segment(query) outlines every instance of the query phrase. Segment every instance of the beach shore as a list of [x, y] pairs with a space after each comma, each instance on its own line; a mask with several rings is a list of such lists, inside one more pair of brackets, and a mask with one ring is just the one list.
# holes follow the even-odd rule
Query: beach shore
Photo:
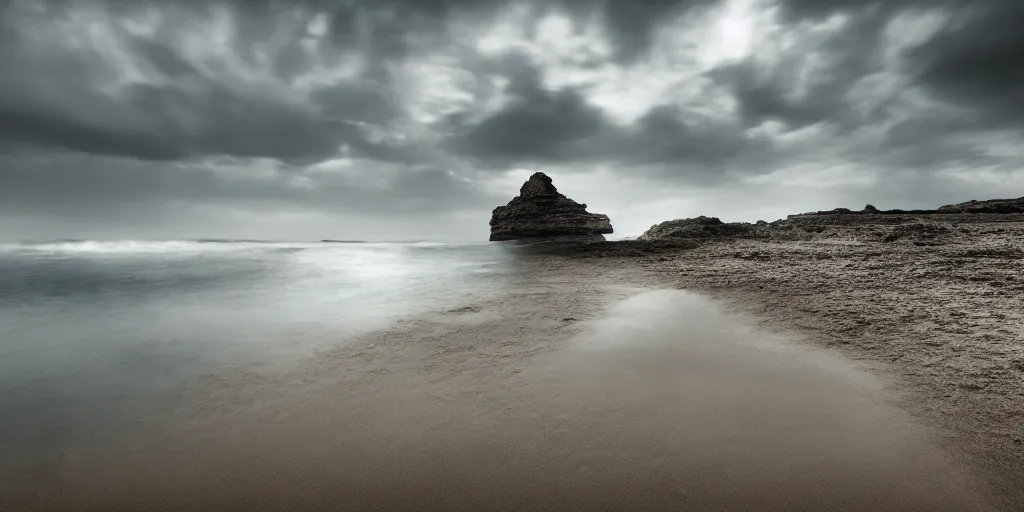
[[[822, 305], [808, 290], [758, 280], [768, 274], [749, 266], [747, 284], [726, 288], [714, 284], [742, 279], [722, 255], [747, 242], [665, 251], [645, 258], [537, 256], [523, 259], [505, 295], [413, 318], [319, 354], [288, 370], [265, 371], [258, 367], [219, 372], [193, 384], [174, 405], [133, 436], [99, 440], [73, 449], [57, 475], [30, 496], [21, 485], [9, 500], [36, 500], [37, 510], [283, 510], [579, 510], [675, 510], [681, 506], [704, 510], [1013, 510], [1005, 487], [993, 496], [987, 488], [993, 474], [1010, 475], [1010, 466], [976, 467], [976, 447], [967, 434], [950, 444], [947, 430], [910, 417], [899, 406], [909, 403], [872, 358], [858, 356], [856, 365], [825, 350], [806, 348], [806, 340], [850, 348], [827, 337], [791, 337], [786, 322], [799, 319], [772, 313], [780, 302], [769, 291]], [[676, 289], [701, 289], [732, 300], [727, 305]]]
[[[727, 301], [735, 310], [751, 314], [763, 329], [801, 334], [805, 341], [834, 349], [884, 375], [891, 376], [903, 392], [900, 406], [924, 421], [945, 428], [947, 448], [969, 456], [987, 472], [998, 476], [1010, 510], [1024, 509], [1024, 222], [1005, 216], [976, 216], [949, 223], [923, 217], [907, 228], [866, 223], [818, 228], [803, 240], [709, 240], [679, 248], [668, 245], [639, 257], [622, 258], [622, 265], [636, 265], [660, 273], [668, 283]], [[588, 255], [614, 256], [618, 251], [592, 251]]]

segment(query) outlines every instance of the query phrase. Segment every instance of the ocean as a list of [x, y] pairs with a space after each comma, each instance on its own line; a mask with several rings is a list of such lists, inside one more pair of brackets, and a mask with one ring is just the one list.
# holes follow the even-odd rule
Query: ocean
[[245, 241], [68, 241], [62, 242], [0, 245], [0, 419], [0, 461], [60, 453], [61, 447], [99, 433], [126, 428], [171, 399], [191, 379], [226, 366], [255, 365], [272, 369], [346, 342], [362, 333], [390, 325], [404, 317], [459, 306], [501, 290], [516, 249], [505, 244], [383, 243], [286, 243]]

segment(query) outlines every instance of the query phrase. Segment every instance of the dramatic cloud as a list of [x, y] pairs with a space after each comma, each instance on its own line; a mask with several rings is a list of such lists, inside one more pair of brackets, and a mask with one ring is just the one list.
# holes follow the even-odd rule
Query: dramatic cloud
[[195, 236], [300, 237], [399, 236], [483, 238], [489, 210], [515, 193], [518, 181], [537, 168], [547, 171], [567, 194], [609, 213], [624, 236], [665, 218], [705, 214], [748, 220], [836, 206], [922, 207], [986, 196], [1023, 196], [1024, 128], [1024, 34], [1015, 24], [1024, 14], [1021, 2], [928, 0], [867, 1], [839, 0], [397, 0], [213, 1], [5, 0], [0, 9], [0, 238], [95, 236]]

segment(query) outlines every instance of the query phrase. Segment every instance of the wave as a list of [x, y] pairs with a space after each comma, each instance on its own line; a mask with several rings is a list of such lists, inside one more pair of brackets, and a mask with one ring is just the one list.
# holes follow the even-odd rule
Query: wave
[[235, 239], [213, 238], [200, 238], [193, 241], [200, 243], [240, 243], [263, 244], [292, 243], [292, 242], [276, 240], [250, 239]]
[[320, 249], [334, 247], [365, 247], [369, 249], [384, 249], [397, 246], [413, 249], [449, 249], [467, 246], [486, 246], [490, 243], [451, 243], [436, 241], [375, 241], [353, 240], [329, 240], [302, 242], [244, 239], [216, 239], [207, 238], [186, 240], [91, 240], [69, 239], [15, 243], [0, 243], [0, 253], [45, 254], [138, 254], [222, 252], [256, 249], [275, 252], [295, 252], [308, 249]]
[[143, 253], [179, 253], [242, 250], [255, 247], [287, 247], [298, 248], [309, 244], [297, 244], [293, 243], [283, 244], [271, 242], [244, 240], [218, 241], [206, 239], [207, 240], [173, 240], [159, 241], [137, 240], [75, 240], [10, 244], [0, 244], [0, 252], [60, 253], [130, 254]]
[[410, 243], [411, 246], [418, 247], [451, 247], [452, 244], [441, 242], [418, 241]]

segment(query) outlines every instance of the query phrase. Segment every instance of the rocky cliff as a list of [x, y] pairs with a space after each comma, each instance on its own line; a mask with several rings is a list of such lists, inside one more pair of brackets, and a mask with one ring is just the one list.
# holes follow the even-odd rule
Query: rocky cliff
[[548, 176], [538, 171], [521, 187], [519, 196], [515, 197], [507, 205], [496, 208], [492, 211], [490, 241], [558, 238], [563, 239], [578, 238], [584, 240], [604, 240], [603, 235], [613, 233], [613, 228], [607, 215], [586, 212], [586, 204], [578, 203], [559, 193]]

